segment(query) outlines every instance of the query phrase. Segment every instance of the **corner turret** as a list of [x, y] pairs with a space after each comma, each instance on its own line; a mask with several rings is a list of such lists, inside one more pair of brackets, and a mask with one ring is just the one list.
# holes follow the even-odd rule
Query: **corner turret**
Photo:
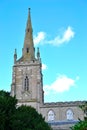
[[37, 58], [40, 62], [40, 55], [39, 46], [37, 49]]
[[14, 65], [16, 63], [17, 57], [17, 52], [15, 48], [14, 57]]

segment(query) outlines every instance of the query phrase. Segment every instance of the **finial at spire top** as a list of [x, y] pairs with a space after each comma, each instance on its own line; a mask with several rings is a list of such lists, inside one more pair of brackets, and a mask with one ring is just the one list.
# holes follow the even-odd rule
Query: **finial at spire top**
[[30, 12], [30, 10], [32, 8], [28, 8]]
[[17, 54], [17, 50], [15, 48], [15, 54]]

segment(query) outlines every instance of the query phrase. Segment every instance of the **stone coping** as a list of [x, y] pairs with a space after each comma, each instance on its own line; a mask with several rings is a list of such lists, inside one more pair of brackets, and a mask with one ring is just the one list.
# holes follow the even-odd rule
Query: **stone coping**
[[52, 126], [60, 125], [64, 125], [75, 124], [79, 122], [79, 120], [65, 120], [61, 121], [52, 121], [47, 123]]
[[87, 102], [87, 101], [71, 101], [69, 102], [55, 102], [47, 103], [43, 103], [41, 106], [41, 108], [43, 108], [47, 107], [45, 108], [50, 107], [65, 107], [66, 106], [67, 108], [68, 104], [70, 106], [77, 106], [82, 105], [86, 102]]

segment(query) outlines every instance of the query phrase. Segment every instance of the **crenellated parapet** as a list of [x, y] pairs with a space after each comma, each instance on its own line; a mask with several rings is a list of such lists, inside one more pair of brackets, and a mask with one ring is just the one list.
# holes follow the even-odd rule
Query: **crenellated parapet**
[[74, 106], [78, 106], [82, 105], [87, 101], [71, 101], [67, 102], [54, 102], [48, 103], [44, 103], [42, 107], [61, 107]]

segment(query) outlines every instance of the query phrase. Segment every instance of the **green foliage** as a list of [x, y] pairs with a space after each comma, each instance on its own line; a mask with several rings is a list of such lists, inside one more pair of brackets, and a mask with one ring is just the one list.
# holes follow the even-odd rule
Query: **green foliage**
[[73, 130], [87, 130], [87, 102], [83, 103], [85, 104], [78, 106], [83, 110], [84, 114], [84, 120], [82, 121], [83, 120], [79, 120], [79, 122], [72, 127], [70, 128]]
[[87, 130], [87, 121], [86, 120], [82, 121], [80, 120], [76, 125], [71, 128], [71, 130]]
[[83, 103], [85, 104], [79, 106], [84, 112], [84, 114], [87, 110], [87, 102]]
[[82, 105], [80, 105], [80, 108], [83, 110], [84, 114], [84, 120], [87, 120], [87, 102], [86, 102]]
[[0, 130], [10, 130], [10, 124], [9, 126], [10, 122], [9, 124], [11, 117], [11, 115], [15, 112], [16, 108], [15, 105], [16, 107], [17, 100], [16, 100], [14, 96], [14, 98], [10, 96], [10, 93], [4, 91], [0, 91]]
[[21, 106], [17, 108], [16, 109], [17, 99], [16, 101], [15, 97], [11, 97], [10, 94], [10, 93], [4, 91], [0, 91], [0, 130], [51, 130], [51, 129], [47, 123], [45, 122], [43, 117], [42, 116], [42, 115], [37, 113], [36, 109], [33, 108], [29, 106]]
[[44, 118], [42, 118], [42, 115], [37, 113], [37, 111], [33, 108], [29, 106], [21, 106], [20, 108], [19, 106], [15, 113], [12, 117], [12, 119], [11, 124], [13, 129], [11, 130], [51, 130], [51, 129], [48, 125], [44, 120]]

